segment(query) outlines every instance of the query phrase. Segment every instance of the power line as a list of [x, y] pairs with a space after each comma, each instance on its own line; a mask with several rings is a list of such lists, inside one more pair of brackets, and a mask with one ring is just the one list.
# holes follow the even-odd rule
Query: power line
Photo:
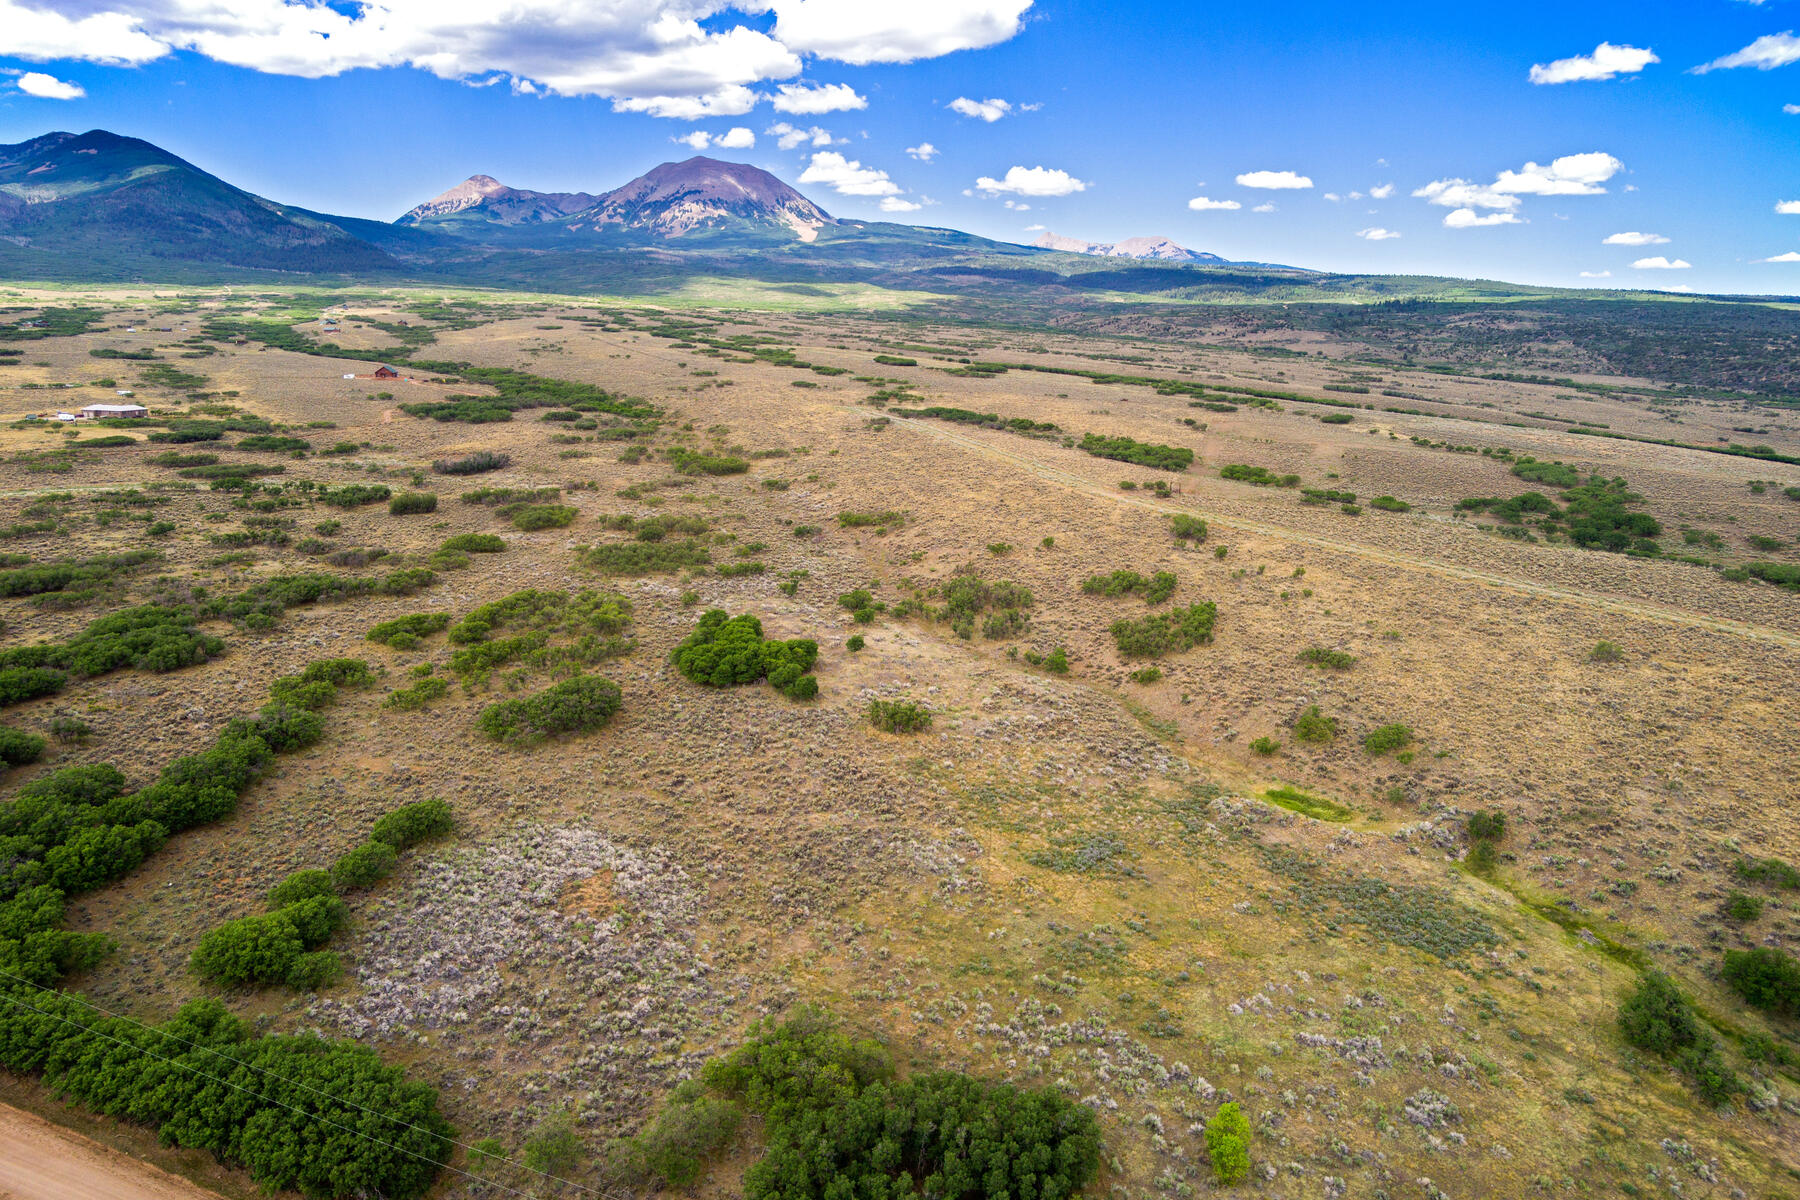
[[[0, 969], [0, 977], [78, 1003], [104, 1016], [193, 1049], [215, 1055], [237, 1067], [249, 1069], [342, 1106], [364, 1112], [413, 1131], [425, 1133], [472, 1154], [494, 1159], [539, 1177], [606, 1200], [637, 1200], [633, 1197], [589, 1186], [530, 1167], [516, 1160], [492, 1154], [420, 1126], [233, 1057], [218, 1050], [110, 1011], [74, 993], [52, 989]], [[0, 990], [0, 999], [143, 1053], [204, 1078], [244, 1092], [266, 1102], [310, 1118], [465, 1177], [497, 1187], [528, 1200], [532, 1195], [433, 1159], [371, 1135], [204, 1072], [194, 1067], [58, 1014], [40, 1009]]]

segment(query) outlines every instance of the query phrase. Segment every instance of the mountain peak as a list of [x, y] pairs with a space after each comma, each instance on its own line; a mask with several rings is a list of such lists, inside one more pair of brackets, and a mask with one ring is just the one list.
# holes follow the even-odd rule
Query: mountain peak
[[1221, 263], [1227, 261], [1218, 255], [1191, 250], [1166, 237], [1131, 237], [1115, 243], [1092, 243], [1046, 231], [1032, 244], [1038, 248], [1098, 256], [1199, 263]]
[[594, 211], [585, 215], [597, 225], [618, 224], [647, 230], [664, 237], [678, 237], [700, 227], [745, 223], [786, 228], [802, 241], [812, 241], [820, 228], [834, 221], [825, 211], [773, 174], [751, 165], [695, 156], [683, 161], [661, 163], [637, 179], [602, 197]]
[[546, 193], [513, 188], [486, 174], [475, 174], [456, 186], [411, 209], [398, 220], [399, 224], [416, 225], [435, 218], [444, 218], [472, 210], [481, 210], [475, 215], [505, 224], [535, 223], [570, 215], [592, 206], [598, 198], [587, 193]]

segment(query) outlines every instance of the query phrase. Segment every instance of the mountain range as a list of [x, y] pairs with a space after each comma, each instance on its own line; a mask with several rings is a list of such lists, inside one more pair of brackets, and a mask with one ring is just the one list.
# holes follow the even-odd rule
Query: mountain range
[[[233, 272], [366, 278], [413, 278], [584, 290], [657, 290], [695, 273], [727, 271], [787, 283], [859, 281], [911, 287], [927, 276], [938, 286], [976, 289], [1014, 275], [1033, 285], [1062, 280], [1108, 290], [1136, 290], [1138, 284], [1071, 260], [1065, 252], [1145, 261], [1147, 266], [1228, 266], [1223, 259], [1155, 238], [1096, 245], [1047, 235], [1035, 248], [994, 241], [956, 230], [836, 218], [788, 184], [758, 167], [701, 157], [663, 164], [609, 192], [543, 192], [511, 187], [488, 175], [475, 175], [390, 222], [317, 213], [252, 194], [149, 142], [101, 130], [83, 133], [55, 132], [0, 148], [0, 273], [7, 277], [82, 280], [217, 278]], [[1189, 276], [1164, 274], [1137, 281], [1161, 293], [1197, 282]]]

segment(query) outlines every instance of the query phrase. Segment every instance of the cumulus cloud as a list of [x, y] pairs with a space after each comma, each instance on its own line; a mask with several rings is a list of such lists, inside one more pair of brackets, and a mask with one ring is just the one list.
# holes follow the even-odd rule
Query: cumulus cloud
[[1789, 103], [1783, 106], [1783, 112], [1787, 115], [1800, 115], [1800, 104]]
[[904, 4], [882, 4], [861, 0], [766, 0], [778, 16], [773, 35], [785, 45], [800, 52], [855, 64], [908, 62], [998, 44], [1015, 36], [1021, 28], [1021, 19], [1033, 0], [911, 0]]
[[809, 86], [802, 84], [783, 84], [771, 98], [772, 107], [779, 112], [798, 115], [816, 115], [829, 112], [866, 109], [868, 100], [846, 84], [831, 84], [819, 86]]
[[1667, 237], [1656, 234], [1632, 231], [1613, 234], [1603, 239], [1603, 244], [1635, 247], [1666, 244], [1671, 240]]
[[1266, 202], [1262, 204], [1254, 206], [1251, 211], [1263, 214], [1273, 213], [1279, 210], [1277, 205], [1272, 202]]
[[1764, 259], [1758, 261], [1765, 263], [1800, 263], [1800, 251], [1792, 251]]
[[[994, 44], [1015, 36], [1031, 0], [916, 0], [904, 6], [876, 5], [860, 0], [509, 0], [503, 8], [438, 0], [369, 0], [351, 5], [301, 0], [86, 0], [75, 6], [55, 0], [0, 0], [0, 46], [8, 56], [35, 61], [68, 59], [118, 65], [144, 63], [180, 50], [264, 73], [320, 78], [358, 69], [407, 65], [454, 81], [506, 75], [519, 93], [607, 97], [618, 110], [689, 120], [747, 113], [762, 97], [754, 85], [796, 77], [806, 56], [858, 64], [906, 62]], [[841, 85], [783, 87], [773, 97], [781, 111], [811, 113], [863, 106], [863, 98]], [[773, 26], [761, 28], [766, 13], [774, 13]]]
[[798, 179], [802, 183], [819, 183], [830, 187], [840, 195], [873, 197], [896, 196], [903, 190], [892, 182], [885, 171], [866, 166], [835, 151], [823, 151], [812, 155], [810, 163]]
[[1800, 201], [1781, 201], [1777, 203], [1775, 210], [1778, 214], [1785, 215], [1800, 215]]
[[77, 83], [65, 81], [41, 72], [26, 72], [19, 75], [16, 84], [18, 90], [33, 97], [60, 100], [73, 100], [86, 96], [85, 90]]
[[1671, 260], [1664, 256], [1655, 256], [1635, 260], [1632, 265], [1634, 269], [1645, 270], [1678, 270], [1691, 268], [1692, 264], [1679, 258]]
[[985, 176], [978, 178], [974, 187], [988, 194], [1009, 193], [1026, 196], [1043, 197], [1064, 196], [1086, 190], [1090, 184], [1073, 176], [1064, 170], [1035, 167], [1014, 166], [1009, 168], [1004, 177], [1000, 179]]
[[1383, 228], [1375, 227], [1358, 231], [1355, 236], [1369, 241], [1380, 241], [1396, 239], [1403, 237], [1401, 233]]
[[1583, 271], [1579, 273], [1580, 278], [1595, 279], [1604, 279], [1613, 277], [1609, 269], [1596, 272], [1588, 271]]
[[1509, 194], [1560, 195], [1591, 195], [1604, 194], [1606, 190], [1602, 185], [1623, 169], [1624, 164], [1614, 156], [1603, 152], [1590, 152], [1557, 158], [1545, 166], [1530, 161], [1519, 171], [1506, 170], [1500, 173], [1492, 187], [1494, 191]]
[[778, 122], [765, 130], [766, 135], [776, 137], [779, 148], [783, 150], [791, 150], [802, 145], [820, 147], [832, 145], [836, 140], [829, 131], [817, 126], [800, 128], [786, 122]]
[[1236, 179], [1236, 184], [1248, 188], [1270, 190], [1290, 190], [1311, 189], [1314, 185], [1312, 179], [1292, 171], [1276, 171], [1262, 170], [1238, 175]]
[[1394, 184], [1389, 183], [1370, 188], [1370, 197], [1377, 200], [1385, 200], [1394, 195], [1396, 188]]
[[1517, 196], [1500, 192], [1490, 186], [1476, 184], [1464, 179], [1455, 178], [1435, 181], [1416, 190], [1411, 194], [1417, 198], [1423, 198], [1435, 205], [1456, 208], [1485, 208], [1509, 211], [1515, 210], [1520, 204]]
[[743, 149], [752, 148], [755, 144], [755, 135], [749, 128], [739, 126], [732, 128], [723, 134], [711, 134], [705, 131], [697, 130], [671, 140], [687, 145], [696, 150], [704, 150], [711, 146], [727, 149]]
[[1652, 50], [1601, 42], [1592, 54], [1572, 57], [1532, 66], [1529, 75], [1532, 84], [1545, 85], [1584, 81], [1599, 81], [1610, 80], [1622, 74], [1636, 74], [1647, 66], [1661, 61]]
[[892, 213], [917, 212], [923, 205], [897, 196], [890, 195], [882, 198], [879, 207], [882, 212]]
[[696, 130], [684, 135], [671, 139], [678, 144], [684, 144], [697, 151], [706, 149], [710, 145], [711, 135], [705, 131]]
[[1242, 207], [1239, 202], [1232, 200], [1218, 200], [1202, 196], [1196, 196], [1188, 201], [1187, 206], [1190, 210], [1199, 211], [1236, 211]]
[[1448, 228], [1456, 229], [1515, 224], [1520, 223], [1520, 219], [1515, 213], [1508, 211], [1497, 211], [1479, 215], [1473, 208], [1464, 207], [1456, 209], [1446, 215], [1442, 224]]
[[1800, 39], [1792, 31], [1763, 36], [1740, 50], [1693, 69], [1694, 73], [1703, 74], [1713, 70], [1752, 67], [1762, 70], [1770, 70], [1800, 61]]
[[930, 141], [923, 141], [919, 145], [906, 148], [905, 153], [917, 160], [928, 162], [941, 152]]
[[958, 97], [946, 107], [966, 117], [977, 118], [989, 123], [993, 123], [1010, 114], [1013, 110], [1012, 104], [1004, 99], [993, 98], [981, 100], [976, 100], [965, 97]]

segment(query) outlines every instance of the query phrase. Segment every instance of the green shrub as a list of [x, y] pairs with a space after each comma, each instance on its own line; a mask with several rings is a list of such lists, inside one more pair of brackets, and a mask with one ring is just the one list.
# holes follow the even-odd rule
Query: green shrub
[[1748, 923], [1760, 919], [1765, 903], [1761, 898], [1734, 891], [1730, 893], [1724, 906], [1725, 915], [1735, 922]]
[[675, 1087], [665, 1108], [643, 1132], [629, 1139], [616, 1140], [608, 1149], [608, 1168], [639, 1185], [657, 1181], [669, 1187], [686, 1187], [698, 1181], [707, 1159], [723, 1151], [735, 1137], [742, 1121], [742, 1112], [735, 1103], [709, 1095], [698, 1081], [690, 1080]]
[[1213, 1165], [1216, 1182], [1226, 1186], [1235, 1185], [1248, 1177], [1250, 1168], [1248, 1146], [1251, 1133], [1250, 1125], [1237, 1102], [1229, 1102], [1222, 1105], [1206, 1125], [1204, 1133], [1209, 1156]]
[[1581, 477], [1578, 471], [1559, 461], [1551, 462], [1542, 462], [1530, 457], [1522, 457], [1510, 468], [1513, 475], [1529, 482], [1540, 483], [1561, 489], [1571, 489], [1580, 485]]
[[930, 727], [933, 719], [932, 712], [919, 704], [909, 701], [889, 701], [877, 699], [871, 702], [867, 711], [869, 721], [876, 728], [885, 732], [902, 734], [920, 732]]
[[860, 634], [855, 634], [847, 639], [845, 645], [847, 650], [851, 652], [857, 652], [863, 650], [866, 644], [864, 637]]
[[735, 455], [712, 455], [690, 451], [674, 446], [667, 451], [667, 455], [677, 474], [696, 475], [702, 474], [718, 476], [744, 473], [749, 470], [749, 461]]
[[366, 888], [391, 874], [397, 863], [397, 853], [392, 846], [380, 841], [367, 841], [338, 857], [329, 870], [334, 884], [341, 891]]
[[291, 874], [268, 893], [268, 907], [272, 910], [278, 910], [315, 897], [336, 895], [336, 888], [328, 871], [317, 869], [304, 869]]
[[1303, 711], [1294, 721], [1293, 729], [1295, 737], [1300, 741], [1312, 743], [1325, 743], [1334, 740], [1339, 730], [1337, 718], [1324, 715], [1318, 705], [1312, 705]]
[[38, 760], [47, 746], [47, 740], [41, 736], [24, 732], [8, 725], [0, 724], [0, 762], [13, 767], [29, 764]]
[[283, 981], [288, 987], [297, 991], [315, 991], [330, 985], [340, 977], [342, 970], [341, 962], [336, 952], [320, 950], [301, 954], [294, 961]]
[[673, 573], [708, 566], [712, 561], [710, 553], [700, 541], [688, 539], [677, 542], [626, 542], [584, 548], [579, 551], [581, 564], [603, 575], [618, 576], [636, 576]]
[[1184, 514], [1171, 514], [1172, 533], [1177, 540], [1197, 543], [1205, 541], [1208, 535], [1208, 526], [1206, 520]]
[[1195, 456], [1191, 449], [1139, 442], [1124, 436], [1107, 437], [1090, 433], [1083, 436], [1078, 445], [1079, 449], [1093, 456], [1116, 461], [1123, 461], [1178, 473], [1184, 471], [1192, 465]]
[[383, 707], [398, 711], [414, 711], [447, 694], [450, 685], [446, 680], [436, 677], [425, 677], [409, 688], [396, 689], [383, 700]]
[[592, 731], [605, 725], [622, 705], [622, 693], [615, 683], [597, 676], [579, 676], [556, 684], [534, 696], [504, 700], [484, 709], [477, 719], [477, 729], [490, 739], [516, 745], [530, 745], [551, 736]]
[[438, 500], [436, 493], [424, 492], [403, 492], [391, 498], [389, 504], [390, 515], [409, 515], [436, 512]]
[[760, 619], [748, 614], [733, 618], [722, 610], [711, 610], [701, 617], [695, 630], [679, 644], [672, 656], [677, 666], [690, 680], [711, 686], [732, 686], [755, 682], [765, 677], [777, 690], [796, 699], [816, 695], [817, 680], [809, 675], [818, 657], [818, 643], [804, 639], [781, 641], [764, 639]]
[[1271, 737], [1264, 736], [1253, 740], [1249, 744], [1250, 749], [1258, 755], [1266, 757], [1275, 755], [1280, 750], [1281, 742]]
[[1411, 504], [1388, 495], [1384, 495], [1373, 498], [1368, 502], [1370, 506], [1384, 511], [1395, 512], [1410, 512]]
[[516, 528], [522, 531], [536, 531], [554, 528], [563, 528], [571, 525], [578, 515], [578, 510], [568, 505], [544, 505], [524, 504], [502, 510]]
[[1770, 857], [1761, 859], [1739, 859], [1734, 865], [1734, 872], [1741, 878], [1749, 881], [1765, 883], [1789, 890], [1800, 889], [1800, 870], [1780, 859]]
[[459, 475], [472, 475], [502, 469], [510, 465], [510, 456], [504, 453], [488, 451], [478, 451], [460, 459], [438, 460], [432, 464], [432, 470], [438, 474]]
[[1483, 810], [1472, 814], [1468, 819], [1467, 828], [1468, 835], [1472, 841], [1488, 841], [1497, 842], [1504, 840], [1506, 829], [1506, 814], [1499, 810]]
[[1082, 584], [1082, 591], [1087, 594], [1116, 597], [1140, 592], [1148, 603], [1155, 604], [1165, 601], [1173, 595], [1177, 587], [1177, 577], [1169, 572], [1159, 572], [1148, 578], [1136, 572], [1120, 569], [1106, 575], [1096, 574], [1088, 577]]
[[1070, 668], [1066, 648], [1059, 646], [1054, 648], [1045, 657], [1042, 664], [1046, 670], [1053, 674], [1064, 675], [1069, 673]]
[[1691, 1003], [1668, 977], [1658, 972], [1646, 972], [1620, 1007], [1618, 1021], [1621, 1032], [1629, 1044], [1663, 1057], [1682, 1069], [1707, 1103], [1721, 1106], [1744, 1087], [1733, 1072], [1724, 1064], [1717, 1039], [1705, 1025]]
[[351, 509], [370, 504], [389, 500], [392, 494], [390, 488], [385, 485], [373, 485], [352, 483], [332, 488], [323, 488], [315, 495], [319, 502], [344, 509]]
[[1310, 647], [1300, 652], [1299, 660], [1309, 665], [1338, 670], [1347, 670], [1357, 662], [1355, 657], [1344, 651], [1320, 647]]
[[440, 799], [428, 799], [407, 804], [384, 815], [375, 822], [370, 834], [371, 841], [387, 843], [397, 851], [403, 851], [423, 840], [448, 833], [454, 828], [454, 819], [448, 804]]
[[1593, 647], [1588, 656], [1589, 660], [1596, 663], [1615, 663], [1621, 661], [1624, 656], [1622, 648], [1618, 644], [1608, 641], [1600, 641]]
[[485, 533], [466, 533], [449, 537], [443, 544], [441, 550], [470, 553], [497, 553], [507, 550], [507, 543], [497, 535]]
[[402, 650], [414, 648], [422, 639], [445, 629], [450, 624], [450, 615], [443, 613], [418, 613], [382, 622], [371, 629], [367, 636], [368, 640]]
[[1363, 743], [1365, 752], [1373, 757], [1404, 749], [1414, 741], [1414, 735], [1406, 725], [1390, 724], [1376, 728], [1364, 736]]
[[1774, 947], [1760, 946], [1747, 950], [1727, 950], [1724, 955], [1721, 978], [1751, 1005], [1783, 1017], [1800, 1017], [1800, 960]]
[[[841, 528], [856, 528], [876, 526], [885, 527], [904, 525], [907, 519], [906, 512], [890, 510], [883, 512], [840, 512], [837, 519]], [[798, 527], [795, 534], [799, 535]]]
[[1212, 642], [1217, 613], [1216, 604], [1202, 601], [1186, 608], [1136, 619], [1122, 619], [1113, 623], [1110, 630], [1121, 654], [1127, 657], [1157, 657]]
[[1129, 676], [1133, 682], [1146, 686], [1160, 681], [1163, 677], [1162, 669], [1152, 664], [1133, 671]]

